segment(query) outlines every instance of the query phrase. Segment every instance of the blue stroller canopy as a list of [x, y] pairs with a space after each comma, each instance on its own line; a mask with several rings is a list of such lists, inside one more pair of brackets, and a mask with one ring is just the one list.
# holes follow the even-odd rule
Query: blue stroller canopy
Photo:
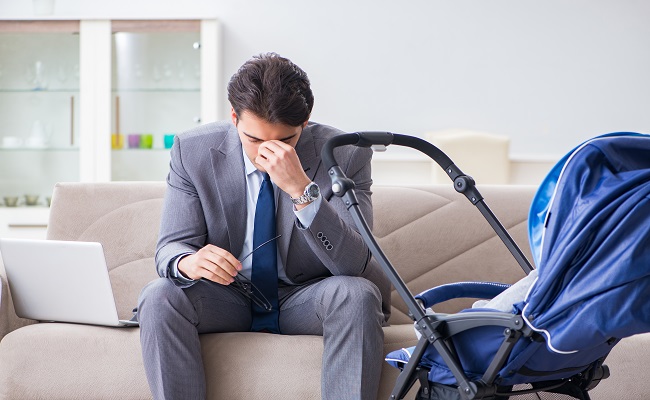
[[518, 305], [523, 308], [523, 315], [533, 329], [544, 334], [550, 349], [559, 353], [569, 353], [585, 349], [613, 338], [622, 338], [650, 330], [650, 302], [646, 301], [650, 289], [650, 136], [631, 133], [616, 133], [598, 137], [584, 143], [566, 156], [556, 165], [540, 187], [531, 206], [529, 228], [531, 247], [539, 273], [538, 281], [532, 286], [525, 302]]
[[[532, 203], [529, 215], [529, 238], [538, 275], [523, 296], [513, 301], [512, 315], [520, 314], [528, 327], [541, 335], [544, 340], [528, 337], [518, 340], [498, 373], [497, 384], [504, 385], [566, 379], [582, 372], [590, 365], [599, 366], [612, 348], [620, 339], [639, 333], [650, 331], [650, 241], [650, 136], [634, 133], [613, 133], [589, 140], [571, 151], [553, 168], [540, 187]], [[470, 379], [478, 380], [489, 367], [503, 340], [503, 328], [486, 324], [451, 336], [464, 372]], [[477, 297], [486, 291], [495, 296], [506, 289], [487, 282], [466, 282], [429, 289], [416, 297], [428, 308], [440, 301], [458, 297]], [[430, 345], [424, 352], [419, 365], [428, 369], [428, 381], [446, 385], [458, 384], [454, 375], [434, 348]], [[414, 348], [393, 351], [385, 359], [394, 366], [400, 367], [408, 363]], [[457, 315], [496, 311], [475, 308], [462, 311]]]

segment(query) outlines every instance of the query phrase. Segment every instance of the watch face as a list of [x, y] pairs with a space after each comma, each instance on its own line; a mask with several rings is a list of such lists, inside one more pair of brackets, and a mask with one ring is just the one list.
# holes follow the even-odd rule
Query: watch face
[[319, 196], [319, 187], [315, 184], [309, 185], [308, 190], [307, 190], [310, 197], [315, 198]]

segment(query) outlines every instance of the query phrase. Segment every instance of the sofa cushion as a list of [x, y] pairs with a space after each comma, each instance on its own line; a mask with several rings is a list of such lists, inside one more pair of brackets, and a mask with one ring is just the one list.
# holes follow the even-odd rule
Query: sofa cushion
[[151, 398], [144, 374], [139, 342], [139, 330], [134, 328], [114, 328], [57, 323], [40, 323], [27, 326], [10, 333], [3, 338], [0, 349], [0, 398], [7, 399], [128, 399], [142, 399]]
[[[151, 397], [144, 373], [138, 328], [114, 328], [58, 323], [40, 323], [22, 328], [5, 336], [0, 347], [0, 398], [24, 399], [147, 399]], [[201, 335], [201, 341], [209, 399], [238, 399], [257, 398], [280, 399], [319, 399], [322, 353], [322, 337], [305, 335], [298, 336], [265, 334], [246, 332]], [[383, 349], [377, 349], [384, 354], [393, 349], [415, 345], [416, 339], [411, 325], [384, 327], [385, 341]], [[398, 371], [385, 364], [382, 370], [380, 398], [387, 398], [394, 384]], [[286, 385], [288, 378], [296, 384]]]

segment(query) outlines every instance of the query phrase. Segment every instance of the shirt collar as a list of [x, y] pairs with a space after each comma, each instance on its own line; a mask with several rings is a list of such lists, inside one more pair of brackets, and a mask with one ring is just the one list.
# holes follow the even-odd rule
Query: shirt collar
[[245, 152], [243, 146], [242, 147], [242, 153], [244, 161], [245, 167], [246, 176], [248, 176], [253, 173], [259, 170], [257, 170], [257, 169], [248, 157]]

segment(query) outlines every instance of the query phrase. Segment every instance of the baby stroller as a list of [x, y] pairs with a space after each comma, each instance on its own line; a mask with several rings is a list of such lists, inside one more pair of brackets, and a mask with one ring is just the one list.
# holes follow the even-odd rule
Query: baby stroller
[[[650, 330], [650, 304], [647, 300], [650, 284], [650, 136], [632, 133], [609, 134], [587, 141], [563, 158], [542, 183], [533, 201], [529, 217], [529, 234], [536, 271], [483, 200], [471, 177], [466, 175], [438, 148], [418, 138], [383, 132], [362, 132], [334, 137], [323, 147], [322, 156], [332, 180], [332, 191], [343, 199], [370, 250], [407, 306], [420, 338], [416, 347], [394, 351], [387, 356], [387, 361], [402, 370], [390, 398], [400, 400], [417, 381], [421, 385], [416, 399], [523, 399], [530, 394], [549, 399], [568, 398], [589, 399], [588, 391], [610, 375], [603, 363], [610, 351], [622, 338]], [[353, 183], [339, 168], [333, 154], [334, 148], [345, 145], [366, 147], [392, 145], [411, 147], [428, 155], [447, 172], [456, 189], [478, 208], [529, 277], [512, 286], [488, 282], [464, 282], [438, 286], [414, 297], [379, 247], [358, 208]], [[455, 314], [439, 314], [427, 309], [440, 302], [459, 297], [494, 299], [480, 308], [467, 309]], [[492, 301], [513, 300], [505, 310], [492, 309]], [[523, 287], [524, 295], [516, 298]]]

